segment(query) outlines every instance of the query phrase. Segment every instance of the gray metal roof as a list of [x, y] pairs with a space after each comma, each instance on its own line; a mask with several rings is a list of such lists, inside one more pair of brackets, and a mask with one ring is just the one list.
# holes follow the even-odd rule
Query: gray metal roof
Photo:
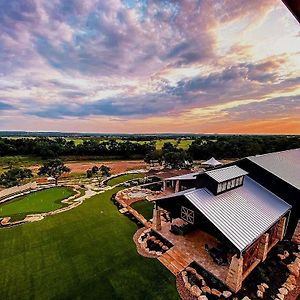
[[195, 177], [201, 173], [203, 173], [203, 171], [201, 171], [199, 172], [189, 173], [187, 174], [175, 176], [168, 178], [164, 179], [167, 180], [192, 180], [197, 178]]
[[208, 171], [205, 173], [208, 175], [212, 178], [218, 182], [222, 182], [248, 174], [249, 173], [235, 165], [232, 166], [226, 167]]
[[239, 251], [242, 251], [264, 233], [283, 215], [292, 207], [290, 205], [260, 185], [253, 180], [246, 176], [244, 180], [244, 184], [240, 187], [215, 196], [204, 188], [185, 193], [185, 197], [202, 213], [236, 246]]
[[248, 159], [281, 179], [286, 182], [300, 190], [300, 148], [296, 149], [284, 151], [248, 157], [246, 158]]

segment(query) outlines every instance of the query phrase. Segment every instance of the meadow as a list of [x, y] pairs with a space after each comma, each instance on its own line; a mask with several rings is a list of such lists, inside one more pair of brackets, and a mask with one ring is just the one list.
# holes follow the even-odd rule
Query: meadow
[[75, 194], [75, 193], [72, 189], [64, 187], [55, 187], [43, 190], [35, 192], [25, 195], [21, 196], [7, 202], [0, 204], [0, 217], [11, 217], [12, 221], [20, 220], [24, 219], [26, 215], [30, 214], [47, 212], [55, 210], [60, 208], [64, 206], [64, 205], [61, 201]]
[[157, 260], [145, 258], [138, 255], [132, 237], [137, 229], [136, 225], [126, 217], [120, 214], [109, 198], [121, 188], [115, 188], [87, 200], [79, 207], [63, 213], [48, 217], [42, 221], [26, 224], [12, 228], [0, 230], [1, 249], [0, 258], [0, 269], [2, 273], [0, 277], [1, 298], [6, 300], [19, 299], [149, 299], [179, 299], [176, 289], [174, 276]]

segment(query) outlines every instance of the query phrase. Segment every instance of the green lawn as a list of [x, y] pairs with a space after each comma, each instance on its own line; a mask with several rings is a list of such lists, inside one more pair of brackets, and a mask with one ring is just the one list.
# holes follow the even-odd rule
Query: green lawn
[[13, 228], [0, 230], [1, 249], [0, 254], [0, 284], [1, 298], [6, 300], [15, 299], [52, 299], [150, 299], [179, 299], [175, 286], [175, 278], [158, 260], [141, 257], [137, 253], [132, 237], [137, 228], [135, 224], [126, 217], [121, 215], [110, 200], [111, 195], [120, 189], [116, 188], [86, 200], [83, 204], [76, 208], [63, 213], [48, 217], [41, 221], [22, 225]]
[[141, 214], [142, 215], [148, 220], [152, 218], [153, 214], [153, 203], [150, 202], [146, 200], [142, 200], [144, 201], [139, 201], [132, 204], [131, 207]]
[[108, 179], [107, 185], [112, 186], [113, 186], [126, 181], [135, 179], [144, 177], [144, 174], [138, 173], [133, 173], [131, 174], [126, 174], [115, 177], [109, 180]]
[[0, 217], [5, 217], [10, 216], [12, 220], [20, 220], [24, 219], [27, 214], [35, 213], [39, 213], [51, 211], [55, 210], [64, 206], [64, 204], [60, 201], [74, 195], [74, 191], [72, 189], [64, 187], [55, 187], [53, 188], [47, 189], [31, 193], [30, 194], [18, 197], [13, 200], [4, 203], [0, 205]]

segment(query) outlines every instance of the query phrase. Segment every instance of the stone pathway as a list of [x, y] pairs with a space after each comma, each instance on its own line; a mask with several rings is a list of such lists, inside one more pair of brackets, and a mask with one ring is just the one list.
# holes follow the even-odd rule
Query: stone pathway
[[158, 259], [162, 264], [172, 272], [175, 276], [186, 268], [186, 267], [193, 261], [189, 258], [175, 246], [172, 247], [172, 248], [160, 256]]

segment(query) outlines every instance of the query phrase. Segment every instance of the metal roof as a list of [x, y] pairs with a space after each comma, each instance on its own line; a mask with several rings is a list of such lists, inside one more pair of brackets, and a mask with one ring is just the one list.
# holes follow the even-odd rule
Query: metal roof
[[227, 167], [213, 170], [209, 171], [208, 171], [205, 173], [218, 182], [222, 182], [248, 174], [248, 172], [247, 172], [235, 165]]
[[247, 246], [251, 244], [264, 233], [283, 215], [292, 207], [290, 205], [260, 185], [253, 180], [246, 176], [244, 180], [244, 184], [240, 187], [215, 196], [204, 188], [185, 193], [185, 197], [219, 229], [237, 248], [239, 251], [243, 251]]
[[255, 156], [247, 157], [247, 159], [253, 162], [281, 179], [286, 182], [300, 190], [300, 148], [296, 149], [259, 155]]
[[168, 178], [164, 179], [167, 180], [191, 180], [196, 179], [196, 176], [204, 172], [202, 171], [198, 172], [190, 173], [187, 174], [175, 176]]

